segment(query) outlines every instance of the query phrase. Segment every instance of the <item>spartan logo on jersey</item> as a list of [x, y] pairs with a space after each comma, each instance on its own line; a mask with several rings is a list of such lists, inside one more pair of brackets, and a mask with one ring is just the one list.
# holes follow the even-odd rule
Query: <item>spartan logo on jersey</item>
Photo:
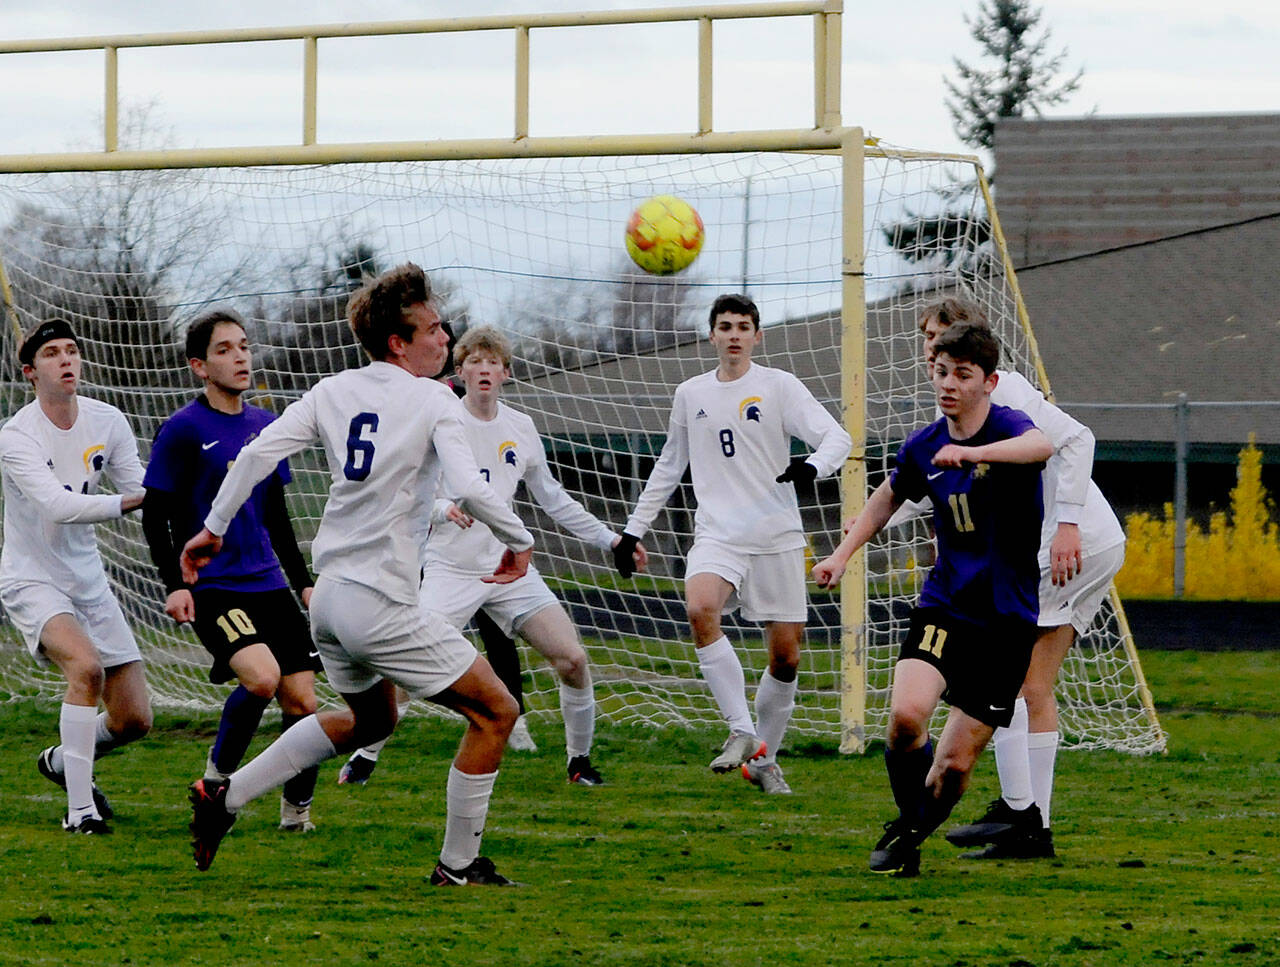
[[971, 474], [971, 479], [978, 480], [984, 478], [990, 469], [989, 464], [985, 463], [976, 463], [972, 469]]
[[505, 441], [499, 445], [498, 450], [499, 461], [513, 467], [517, 466], [517, 460], [516, 443], [513, 441]]
[[739, 403], [739, 416], [741, 420], [761, 422], [762, 418], [762, 413], [760, 405], [763, 402], [761, 397], [755, 396], [746, 398]]
[[83, 454], [83, 460], [86, 473], [93, 473], [102, 471], [105, 461], [105, 445], [101, 444], [96, 444], [85, 450]]

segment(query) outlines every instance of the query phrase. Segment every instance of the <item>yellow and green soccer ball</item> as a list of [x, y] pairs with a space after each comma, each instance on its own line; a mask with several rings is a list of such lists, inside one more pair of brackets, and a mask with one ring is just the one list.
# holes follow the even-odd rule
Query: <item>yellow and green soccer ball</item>
[[685, 269], [696, 259], [704, 242], [704, 225], [696, 210], [682, 199], [671, 195], [659, 195], [650, 198], [639, 205], [628, 220], [625, 237], [626, 248], [633, 261], [644, 271], [657, 275], [668, 275]]

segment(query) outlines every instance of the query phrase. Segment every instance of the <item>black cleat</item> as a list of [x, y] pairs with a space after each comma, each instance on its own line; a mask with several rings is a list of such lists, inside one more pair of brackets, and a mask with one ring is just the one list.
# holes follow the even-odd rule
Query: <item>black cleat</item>
[[884, 825], [885, 832], [870, 854], [869, 867], [872, 872], [900, 877], [913, 877], [918, 875], [920, 862], [919, 833], [899, 817]]
[[[40, 774], [64, 790], [66, 786], [64, 774], [55, 770], [52, 765], [51, 756], [56, 746], [47, 748], [40, 753], [37, 759], [37, 767]], [[93, 781], [91, 789], [94, 806], [102, 820], [111, 820], [114, 816], [114, 812], [107, 798]]]
[[193, 808], [193, 816], [189, 827], [192, 835], [192, 847], [197, 870], [206, 871], [211, 865], [221, 842], [235, 822], [235, 814], [227, 810], [225, 803], [229, 782], [225, 780], [214, 780], [202, 778], [193, 783], [190, 789], [189, 799]]
[[962, 858], [976, 860], [999, 859], [1019, 859], [1056, 858], [1051, 829], [1042, 829], [1032, 833], [1026, 833], [1019, 831], [1007, 834], [990, 843], [982, 849], [962, 854]]
[[568, 761], [567, 770], [567, 777], [570, 784], [589, 786], [599, 786], [605, 784], [605, 780], [591, 763], [587, 755], [573, 757]]
[[463, 886], [474, 885], [497, 886], [517, 886], [520, 885], [497, 873], [493, 861], [485, 857], [478, 857], [460, 871], [446, 866], [443, 862], [438, 862], [429, 879], [430, 886]]
[[69, 833], [85, 835], [109, 835], [113, 832], [104, 820], [96, 816], [83, 817], [78, 823], [71, 824], [66, 816], [62, 821], [62, 828]]
[[968, 847], [992, 843], [1008, 835], [1016, 833], [1030, 835], [1043, 827], [1041, 813], [1035, 803], [1021, 810], [1015, 810], [1001, 797], [989, 804], [985, 813], [973, 823], [954, 828], [945, 834], [946, 841], [958, 847]]
[[362, 754], [361, 750], [356, 750], [341, 768], [338, 777], [338, 784], [347, 785], [365, 785], [371, 776], [377, 765], [378, 759], [368, 757]]

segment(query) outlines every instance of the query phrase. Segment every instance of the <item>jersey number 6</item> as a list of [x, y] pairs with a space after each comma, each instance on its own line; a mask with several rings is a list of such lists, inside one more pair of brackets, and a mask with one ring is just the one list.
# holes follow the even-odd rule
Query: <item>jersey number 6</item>
[[347, 442], [347, 457], [343, 470], [345, 477], [350, 480], [359, 482], [365, 480], [370, 474], [375, 452], [374, 441], [361, 438], [366, 429], [371, 433], [376, 433], [380, 419], [376, 413], [364, 412], [358, 414], [351, 420]]

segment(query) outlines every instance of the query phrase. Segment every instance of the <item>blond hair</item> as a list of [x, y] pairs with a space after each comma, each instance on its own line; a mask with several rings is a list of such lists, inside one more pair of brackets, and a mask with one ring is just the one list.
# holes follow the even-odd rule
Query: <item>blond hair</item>
[[488, 324], [468, 329], [459, 339], [454, 349], [454, 360], [456, 365], [460, 367], [468, 356], [473, 353], [488, 352], [498, 358], [505, 368], [509, 369], [512, 361], [512, 350], [510, 340], [497, 328]]

